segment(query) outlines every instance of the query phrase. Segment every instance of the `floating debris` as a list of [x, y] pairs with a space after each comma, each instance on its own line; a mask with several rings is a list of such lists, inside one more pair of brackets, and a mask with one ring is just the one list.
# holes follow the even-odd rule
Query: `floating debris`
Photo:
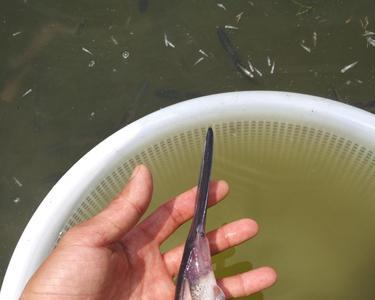
[[22, 34], [22, 31], [20, 31], [12, 33], [13, 38], [14, 37], [19, 35]]
[[207, 57], [209, 57], [207, 53], [201, 49], [199, 49], [198, 52]]
[[349, 18], [345, 20], [345, 24], [349, 24], [352, 20], [352, 19], [351, 15]]
[[240, 13], [238, 15], [237, 14], [235, 18], [236, 18], [237, 25], [239, 23], [244, 13], [245, 12], [242, 12]]
[[24, 97], [31, 93], [32, 91], [32, 89], [28, 89], [23, 95], [22, 93], [22, 97]]
[[255, 6], [253, 2], [254, 1], [248, 1], [249, 4], [254, 7]]
[[344, 73], [358, 64], [358, 61], [356, 61], [344, 67], [339, 71], [342, 73]]
[[18, 197], [13, 200], [13, 201], [15, 204], [19, 203], [21, 199]]
[[110, 37], [111, 41], [115, 44], [113, 45], [117, 45], [116, 46], [120, 44], [118, 42], [113, 35], [111, 36]]
[[90, 115], [90, 119], [94, 119], [95, 115], [95, 112], [91, 112]]
[[275, 66], [275, 61], [273, 61], [273, 63], [271, 67], [270, 74], [274, 74]]
[[224, 9], [222, 10], [227, 10], [225, 6], [223, 6], [225, 5], [221, 3], [217, 3], [217, 5], [218, 7]]
[[125, 51], [122, 52], [122, 56], [125, 60], [129, 58], [130, 54], [129, 52], [125, 50]]
[[318, 36], [316, 31], [314, 31], [312, 37], [312, 38], [314, 49], [317, 45], [317, 40]]
[[364, 82], [362, 80], [358, 79], [354, 80], [359, 84], [362, 84]]
[[81, 50], [91, 55], [93, 55], [93, 53], [91, 51], [84, 47], [80, 48], [83, 49]]
[[269, 56], [267, 56], [267, 65], [270, 66], [271, 66], [271, 60]]
[[204, 57], [201, 57], [192, 65], [195, 66], [200, 63], [200, 62], [204, 60]]
[[302, 43], [300, 45], [306, 52], [311, 53], [311, 48], [308, 47]]
[[166, 47], [170, 47], [175, 48], [175, 45], [169, 41], [166, 33], [164, 33], [164, 42]]
[[227, 29], [234, 30], [238, 30], [239, 28], [235, 26], [229, 25], [225, 25], [224, 28]]
[[17, 186], [18, 185], [20, 187], [24, 186], [23, 185], [20, 180], [15, 177], [13, 177], [13, 179]]
[[89, 68], [91, 68], [95, 66], [95, 61], [93, 60], [91, 60], [88, 65]]

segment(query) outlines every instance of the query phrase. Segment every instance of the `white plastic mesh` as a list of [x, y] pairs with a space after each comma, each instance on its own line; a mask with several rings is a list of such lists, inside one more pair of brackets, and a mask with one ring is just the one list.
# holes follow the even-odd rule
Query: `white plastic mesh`
[[[215, 153], [219, 153], [219, 159], [215, 160], [215, 167], [218, 171], [233, 160], [237, 161], [253, 159], [260, 160], [272, 157], [274, 164], [288, 164], [292, 169], [294, 164], [303, 162], [306, 168], [326, 168], [328, 172], [343, 179], [342, 185], [343, 189], [356, 185], [365, 193], [374, 193], [375, 163], [374, 151], [345, 138], [323, 130], [290, 123], [266, 121], [251, 121], [245, 120], [222, 123], [211, 124], [214, 130], [215, 140]], [[134, 167], [138, 164], [145, 164], [151, 169], [158, 189], [168, 189], [171, 184], [167, 178], [175, 178], [177, 182], [184, 175], [186, 170], [193, 168], [198, 172], [203, 139], [207, 128], [193, 128], [179, 134], [165, 137], [157, 143], [150, 145], [132, 157], [128, 157], [125, 152], [121, 163], [107, 174], [102, 174], [102, 178], [94, 189], [82, 200], [66, 223], [61, 232], [66, 232], [69, 228], [93, 216], [105, 207], [120, 191], [127, 181]], [[242, 181], [247, 184], [242, 176], [238, 176], [239, 186]]]

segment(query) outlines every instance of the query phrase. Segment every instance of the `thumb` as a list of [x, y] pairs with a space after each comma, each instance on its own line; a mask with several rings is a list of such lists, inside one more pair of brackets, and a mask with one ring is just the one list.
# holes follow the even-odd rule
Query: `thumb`
[[98, 247], [110, 244], [119, 240], [131, 229], [135, 226], [146, 210], [151, 200], [153, 186], [151, 172], [143, 165], [138, 165], [134, 170], [129, 182], [120, 194], [100, 213], [88, 220], [70, 229], [62, 239], [59, 244], [94, 246]]

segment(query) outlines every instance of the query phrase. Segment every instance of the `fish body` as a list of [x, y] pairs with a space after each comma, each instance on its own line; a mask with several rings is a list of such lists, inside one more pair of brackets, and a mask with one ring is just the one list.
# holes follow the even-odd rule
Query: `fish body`
[[205, 226], [207, 207], [209, 181], [210, 177], [212, 163], [213, 149], [213, 130], [209, 128], [206, 136], [205, 149], [200, 174], [196, 199], [195, 212], [193, 220], [185, 246], [179, 273], [177, 279], [175, 300], [225, 300], [224, 294], [217, 284], [211, 265], [211, 257], [209, 243], [205, 233]]
[[220, 43], [229, 57], [233, 64], [239, 72], [249, 79], [254, 83], [257, 83], [251, 71], [245, 68], [243, 63], [242, 63], [239, 55], [237, 51], [228, 36], [224, 28], [218, 26], [217, 31], [218, 38], [220, 42]]

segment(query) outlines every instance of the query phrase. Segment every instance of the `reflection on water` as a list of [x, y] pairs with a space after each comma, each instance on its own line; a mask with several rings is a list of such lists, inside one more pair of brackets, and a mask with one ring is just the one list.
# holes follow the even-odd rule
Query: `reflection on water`
[[[1, 229], [0, 260], [0, 278], [4, 273], [12, 250], [28, 219], [51, 187], [75, 161], [101, 140], [123, 126], [146, 114], [171, 104], [201, 95], [238, 90], [285, 90], [318, 95], [350, 103], [370, 111], [375, 111], [374, 97], [375, 75], [374, 62], [375, 50], [364, 33], [375, 31], [375, 5], [372, 0], [348, 1], [201, 1], [86, 1], [16, 1], [6, 0], [0, 2], [0, 151], [1, 163], [0, 186], [0, 225]], [[235, 66], [230, 53], [224, 48], [217, 35], [217, 27], [222, 27], [246, 70], [251, 72], [259, 84], [253, 85], [244, 71]], [[343, 73], [339, 71], [357, 60], [357, 64]], [[262, 188], [255, 177], [252, 185]], [[13, 178], [17, 178], [23, 185], [18, 185]], [[166, 45], [165, 36], [170, 43]]]

